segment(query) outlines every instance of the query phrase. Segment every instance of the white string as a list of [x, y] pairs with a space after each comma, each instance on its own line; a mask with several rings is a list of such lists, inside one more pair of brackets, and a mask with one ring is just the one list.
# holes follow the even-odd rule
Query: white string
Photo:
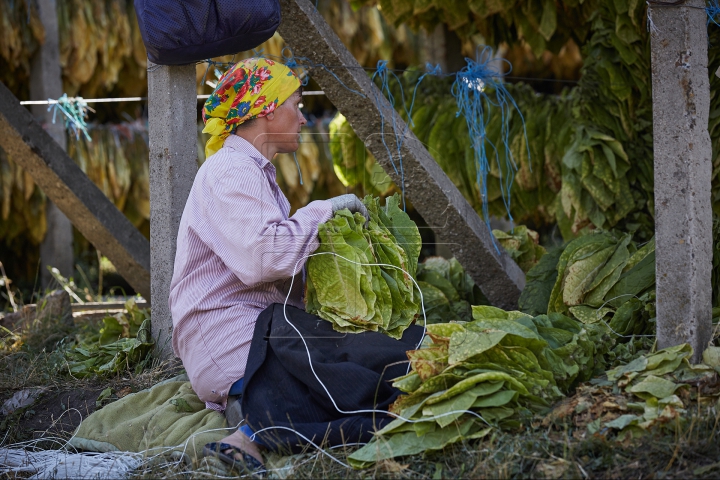
[[[86, 103], [104, 103], [125, 102], [144, 101], [148, 100], [148, 97], [127, 97], [103, 98], [85, 99], [81, 97], [71, 97], [67, 99], [72, 101], [81, 99]], [[21, 101], [20, 105], [48, 105], [57, 104], [59, 100], [51, 99], [45, 100], [37, 100]], [[324, 95], [326, 92], [322, 91], [303, 91], [302, 96], [315, 96]], [[197, 95], [197, 100], [204, 100], [210, 97], [209, 93], [204, 95]]]
[[[467, 410], [462, 410], [452, 411], [431, 417], [416, 420], [405, 418], [398, 414], [389, 411], [376, 409], [365, 409], [345, 411], [339, 407], [326, 386], [319, 377], [314, 368], [309, 348], [303, 336], [296, 326], [288, 320], [286, 309], [292, 289], [295, 277], [298, 271], [298, 265], [304, 260], [314, 256], [325, 255], [333, 255], [343, 259], [352, 264], [360, 266], [378, 266], [394, 268], [403, 272], [410, 278], [418, 289], [420, 294], [421, 306], [425, 323], [423, 326], [423, 334], [419, 343], [417, 344], [416, 349], [421, 346], [426, 334], [426, 322], [427, 320], [424, 305], [423, 296], [418, 284], [407, 271], [394, 265], [379, 263], [363, 263], [354, 261], [333, 252], [320, 252], [301, 257], [296, 262], [288, 291], [283, 307], [283, 313], [286, 321], [296, 332], [305, 346], [310, 368], [314, 376], [325, 392], [335, 408], [339, 413], [347, 415], [354, 414], [374, 414], [378, 413], [385, 414], [394, 418], [402, 420], [408, 423], [417, 423], [435, 420], [451, 415], [467, 413], [476, 417], [483, 421], [484, 423], [489, 424], [483, 417], [475, 412]], [[290, 430], [301, 436], [299, 432], [287, 427], [268, 427], [260, 431], [270, 430], [274, 428]], [[257, 431], [249, 438], [254, 441]], [[412, 366], [409, 364], [408, 372]]]

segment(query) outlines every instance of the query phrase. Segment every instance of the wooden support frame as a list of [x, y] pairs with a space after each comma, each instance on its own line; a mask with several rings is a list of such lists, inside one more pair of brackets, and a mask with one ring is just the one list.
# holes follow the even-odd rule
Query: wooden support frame
[[147, 299], [150, 299], [150, 249], [148, 241], [82, 171], [65, 152], [35, 120], [32, 115], [4, 85], [0, 82], [0, 146], [11, 159], [31, 175], [36, 183], [69, 219], [80, 232], [113, 263], [117, 270], [137, 292]]

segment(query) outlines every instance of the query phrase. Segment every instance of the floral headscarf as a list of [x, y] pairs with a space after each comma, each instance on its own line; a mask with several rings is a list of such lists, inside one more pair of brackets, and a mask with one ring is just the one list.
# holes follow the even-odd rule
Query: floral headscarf
[[205, 126], [202, 132], [212, 135], [205, 147], [206, 158], [215, 153], [223, 146], [225, 140], [238, 125], [248, 120], [265, 116], [272, 112], [296, 91], [302, 84], [291, 69], [284, 65], [265, 58], [250, 58], [234, 64], [221, 78], [215, 90], [205, 102], [202, 115]]

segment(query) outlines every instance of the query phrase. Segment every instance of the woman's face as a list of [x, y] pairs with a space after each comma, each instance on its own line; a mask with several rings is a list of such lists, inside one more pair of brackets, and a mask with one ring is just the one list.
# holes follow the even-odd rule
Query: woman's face
[[274, 117], [273, 121], [269, 122], [268, 129], [269, 143], [273, 143], [278, 153], [291, 153], [296, 151], [299, 146], [299, 136], [301, 129], [307, 122], [300, 109], [302, 98], [300, 90], [297, 90], [281, 105], [274, 111]]

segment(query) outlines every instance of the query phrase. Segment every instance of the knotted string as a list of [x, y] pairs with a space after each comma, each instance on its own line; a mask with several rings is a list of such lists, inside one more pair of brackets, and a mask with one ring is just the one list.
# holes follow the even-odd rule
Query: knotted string
[[[509, 120], [513, 108], [518, 114], [522, 122], [529, 162], [530, 154], [524, 119], [516, 103], [500, 79], [506, 74], [497, 66], [503, 62], [510, 63], [502, 59], [495, 63], [492, 48], [484, 47], [476, 56], [476, 61], [466, 57], [467, 64], [457, 74], [451, 90], [458, 106], [457, 116], [464, 115], [472, 144], [477, 171], [477, 181], [480, 191], [484, 220], [490, 230], [490, 218], [488, 204], [488, 175], [490, 168], [486, 143], [491, 147], [492, 154], [500, 172], [500, 185], [502, 198], [505, 205], [509, 220], [513, 221], [511, 211], [511, 190], [517, 168], [509, 143]], [[500, 115], [502, 151], [487, 138], [486, 129], [493, 112]], [[504, 177], [501, 165], [501, 155], [507, 172]], [[494, 239], [496, 251], [500, 252]]]
[[65, 128], [71, 131], [79, 141], [81, 131], [89, 142], [92, 140], [88, 133], [86, 120], [88, 107], [86, 103], [82, 97], [69, 98], [67, 94], [63, 94], [55, 103], [51, 103], [48, 107], [48, 111], [52, 110], [53, 114], [52, 119], [53, 125], [56, 121], [56, 117], [58, 110], [64, 115], [64, 122]]

